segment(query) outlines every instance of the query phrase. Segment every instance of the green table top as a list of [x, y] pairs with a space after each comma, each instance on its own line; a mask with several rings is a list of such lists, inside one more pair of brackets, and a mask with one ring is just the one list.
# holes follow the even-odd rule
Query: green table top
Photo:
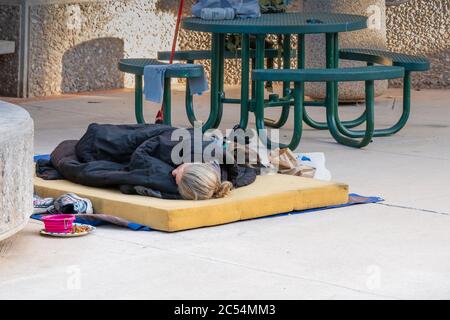
[[323, 13], [279, 13], [275, 14], [263, 14], [260, 18], [256, 18], [227, 20], [205, 20], [194, 17], [183, 18], [182, 25], [184, 29], [195, 31], [217, 33], [237, 33], [260, 34], [302, 34], [325, 33], [332, 33], [358, 30], [367, 28], [367, 17], [359, 15]]

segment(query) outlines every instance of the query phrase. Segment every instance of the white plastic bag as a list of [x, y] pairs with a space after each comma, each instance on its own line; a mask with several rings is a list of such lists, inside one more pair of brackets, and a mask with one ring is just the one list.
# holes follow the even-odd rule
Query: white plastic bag
[[316, 169], [315, 176], [314, 174], [314, 179], [326, 181], [330, 181], [332, 177], [331, 172], [326, 168], [325, 163], [325, 157], [324, 153], [317, 152], [315, 153], [297, 153], [297, 159], [299, 159], [302, 164], [310, 166]]

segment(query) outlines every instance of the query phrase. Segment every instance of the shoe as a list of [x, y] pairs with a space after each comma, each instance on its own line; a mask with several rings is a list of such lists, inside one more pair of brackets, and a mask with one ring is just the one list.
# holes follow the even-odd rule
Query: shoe
[[41, 214], [46, 213], [53, 208], [54, 200], [53, 198], [42, 198], [36, 195], [33, 195], [33, 214]]
[[70, 193], [69, 194], [65, 194], [56, 199], [54, 203], [54, 213], [75, 214], [93, 214], [93, 209], [92, 202], [86, 198], [82, 198], [74, 194]]

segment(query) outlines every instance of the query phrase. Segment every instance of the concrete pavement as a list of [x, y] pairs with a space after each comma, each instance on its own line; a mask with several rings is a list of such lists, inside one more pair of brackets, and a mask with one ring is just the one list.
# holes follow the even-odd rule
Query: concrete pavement
[[[375, 139], [366, 149], [358, 150], [336, 144], [327, 132], [306, 128], [299, 150], [306, 152], [324, 151], [334, 180], [350, 183], [351, 192], [385, 197], [385, 203], [357, 206], [314, 213], [249, 221], [214, 227], [169, 234], [158, 232], [135, 232], [114, 227], [101, 227], [93, 235], [76, 239], [51, 239], [38, 236], [41, 222], [32, 221], [19, 235], [0, 243], [0, 298], [114, 298], [180, 298], [203, 299], [230, 298], [257, 299], [300, 298], [361, 299], [450, 298], [450, 163], [450, 91], [413, 91], [413, 108], [410, 122], [405, 129], [395, 136]], [[113, 123], [133, 123], [132, 91], [120, 90], [48, 99], [13, 100], [28, 110], [34, 119], [36, 128], [35, 153], [49, 153], [61, 140], [79, 138], [90, 122]], [[391, 89], [388, 94], [377, 100], [376, 114], [378, 126], [386, 126], [396, 120], [401, 111], [401, 90]], [[183, 92], [174, 93], [174, 125], [187, 125], [184, 111], [175, 106], [183, 100]], [[227, 105], [221, 128], [230, 128], [237, 123], [239, 108]], [[199, 117], [205, 119], [208, 113], [208, 96], [196, 98]], [[341, 107], [343, 118], [351, 118], [361, 113], [361, 106]], [[157, 107], [149, 103], [146, 108], [146, 117], [153, 120]], [[323, 119], [323, 110], [317, 108], [310, 111], [314, 116]], [[288, 136], [292, 133], [292, 120], [281, 134]], [[232, 87], [230, 97], [238, 91]], [[267, 115], [275, 115], [278, 111], [271, 111]]]

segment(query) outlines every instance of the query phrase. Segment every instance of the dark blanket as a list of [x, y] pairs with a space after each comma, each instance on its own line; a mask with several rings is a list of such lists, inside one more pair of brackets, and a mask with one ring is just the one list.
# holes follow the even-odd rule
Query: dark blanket
[[[36, 170], [37, 176], [47, 180], [60, 179], [65, 179], [79, 184], [96, 187], [118, 187], [123, 193], [148, 195], [168, 199], [181, 199], [172, 172], [177, 166], [171, 159], [172, 149], [180, 142], [171, 140], [172, 132], [178, 128], [157, 124], [123, 125], [91, 124], [85, 134], [79, 141], [73, 140], [63, 141], [52, 153], [49, 160], [42, 159], [37, 162]], [[252, 183], [256, 178], [257, 170], [234, 164], [223, 164], [221, 168], [222, 181], [228, 180], [236, 187], [241, 187]], [[203, 141], [203, 148], [207, 145], [212, 141]], [[192, 140], [192, 159], [194, 145]]]

